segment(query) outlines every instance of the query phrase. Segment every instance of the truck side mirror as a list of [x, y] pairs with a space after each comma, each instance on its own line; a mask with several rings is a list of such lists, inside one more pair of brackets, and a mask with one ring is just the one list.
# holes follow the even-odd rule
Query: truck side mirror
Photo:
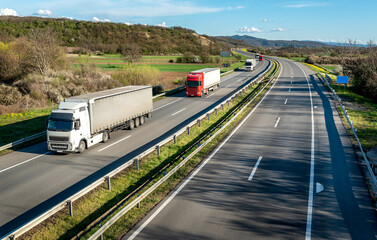
[[81, 125], [80, 122], [80, 120], [76, 120], [74, 126], [75, 130], [79, 130]]

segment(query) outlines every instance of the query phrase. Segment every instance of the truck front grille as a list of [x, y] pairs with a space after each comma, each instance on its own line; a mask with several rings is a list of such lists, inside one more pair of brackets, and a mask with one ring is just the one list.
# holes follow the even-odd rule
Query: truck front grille
[[55, 136], [49, 136], [49, 140], [52, 141], [65, 141], [65, 142], [69, 141], [69, 137]]
[[68, 144], [51, 144], [51, 148], [54, 150], [58, 150], [56, 151], [63, 150], [68, 150]]

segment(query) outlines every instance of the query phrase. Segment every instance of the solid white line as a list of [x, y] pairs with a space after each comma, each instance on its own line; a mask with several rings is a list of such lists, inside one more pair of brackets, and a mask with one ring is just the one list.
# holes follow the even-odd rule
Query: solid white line
[[127, 136], [122, 139], [118, 140], [118, 141], [111, 144], [97, 151], [100, 152], [118, 143], [129, 138], [130, 137], [132, 136], [130, 135], [128, 136]]
[[184, 108], [180, 110], [171, 115], [172, 116], [173, 116], [185, 110], [187, 108]]
[[29, 159], [17, 164], [10, 167], [6, 168], [2, 170], [0, 170], [0, 173], [4, 172], [11, 169], [26, 163], [32, 161], [45, 155], [49, 154], [49, 152], [46, 152], [42, 154]]
[[208, 98], [214, 95], [216, 93], [212, 93], [212, 94], [206, 97], [207, 98]]
[[259, 165], [261, 160], [262, 160], [262, 156], [260, 156], [251, 173], [248, 179], [248, 181], [252, 181], [254, 175]]
[[153, 111], [155, 111], [167, 106], [174, 103], [183, 99], [184, 98], [180, 98], [176, 100], [172, 102], [171, 102], [159, 107], [154, 109]]
[[245, 118], [228, 136], [210, 155], [207, 159], [205, 159], [201, 165], [185, 180], [183, 182], [178, 189], [174, 191], [172, 195], [155, 211], [133, 234], [128, 238], [128, 240], [132, 240], [151, 222], [166, 206], [173, 199], [195, 176], [210, 160], [222, 147], [238, 130], [252, 114], [258, 107], [263, 101], [268, 94], [275, 85], [279, 79], [282, 71], [283, 71], [283, 67], [281, 65], [281, 71], [276, 81], [275, 82], [260, 101], [255, 107]]
[[306, 235], [305, 240], [310, 240], [311, 238], [312, 221], [313, 209], [313, 202], [314, 182], [314, 159], [315, 155], [314, 148], [315, 135], [314, 116], [313, 103], [312, 96], [311, 87], [307, 76], [303, 69], [302, 70], [301, 66], [297, 65], [302, 71], [304, 74], [307, 81], [307, 83], [309, 91], [311, 107], [311, 118], [312, 124], [311, 122], [312, 131], [311, 129], [312, 134], [311, 139], [311, 157], [310, 178], [309, 192], [308, 201], [307, 220], [306, 231]]
[[280, 117], [279, 117], [276, 122], [274, 126], [274, 128], [276, 128], [280, 120]]
[[286, 105], [288, 100], [287, 98], [284, 103], [284, 105]]

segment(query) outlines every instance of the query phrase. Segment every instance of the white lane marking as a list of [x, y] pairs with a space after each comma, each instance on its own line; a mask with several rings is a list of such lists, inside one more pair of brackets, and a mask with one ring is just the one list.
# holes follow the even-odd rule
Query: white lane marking
[[212, 94], [206, 97], [207, 98], [208, 98], [214, 95], [216, 93], [212, 93]]
[[315, 135], [314, 116], [314, 112], [312, 94], [311, 87], [307, 76], [305, 72], [302, 68], [301, 66], [297, 65], [301, 70], [303, 72], [306, 79], [309, 91], [310, 100], [311, 106], [311, 122], [312, 131], [311, 129], [312, 134], [311, 139], [311, 157], [310, 178], [309, 192], [308, 201], [307, 220], [306, 231], [306, 235], [305, 240], [310, 240], [311, 238], [312, 223], [313, 207], [313, 203], [314, 181], [314, 159], [315, 155], [314, 148]]
[[155, 111], [167, 106], [174, 103], [183, 99], [184, 98], [180, 98], [176, 100], [172, 102], [171, 102], [159, 107], [154, 109], [153, 111]]
[[227, 88], [233, 84], [230, 84], [225, 87], [226, 88]]
[[248, 179], [248, 181], [252, 181], [254, 175], [262, 159], [262, 157], [261, 155], [258, 159], [258, 160], [253, 169]]
[[184, 108], [180, 110], [171, 115], [172, 116], [174, 116], [179, 113], [185, 110], [187, 108]]
[[29, 159], [22, 162], [9, 167], [4, 169], [0, 170], [0, 173], [2, 173], [16, 167], [26, 163], [32, 161], [45, 155], [49, 154], [49, 152], [46, 152], [42, 154]]
[[286, 105], [288, 100], [287, 98], [284, 103], [284, 105]]
[[275, 82], [259, 102], [255, 107], [245, 118], [228, 136], [210, 155], [207, 159], [205, 159], [201, 165], [185, 180], [183, 182], [178, 189], [173, 192], [173, 193], [156, 211], [129, 237], [128, 240], [132, 240], [151, 222], [167, 205], [192, 179], [196, 176], [199, 172], [212, 158], [223, 146], [238, 130], [248, 119], [263, 101], [273, 88], [278, 81], [282, 72], [283, 72], [283, 67], [282, 65], [281, 70], [281, 71]]
[[118, 143], [129, 138], [130, 137], [132, 136], [130, 135], [128, 136], [127, 136], [122, 139], [118, 140], [118, 141], [111, 144], [97, 151], [100, 152]]
[[324, 186], [321, 184], [317, 182], [316, 185], [316, 192], [317, 194], [323, 191], [324, 190]]
[[280, 120], [280, 117], [279, 117], [276, 122], [274, 126], [274, 128], [276, 128]]

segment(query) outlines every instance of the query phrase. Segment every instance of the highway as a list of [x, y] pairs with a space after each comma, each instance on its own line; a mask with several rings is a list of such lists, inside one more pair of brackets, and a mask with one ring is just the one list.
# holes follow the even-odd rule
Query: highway
[[87, 150], [82, 154], [75, 154], [61, 155], [49, 153], [45, 142], [5, 155], [0, 158], [0, 237], [4, 235], [45, 211], [107, 173], [116, 168], [170, 135], [194, 119], [210, 109], [242, 86], [256, 78], [256, 75], [264, 71], [268, 66], [267, 60], [259, 63], [255, 71], [251, 72], [237, 71], [221, 78], [221, 84], [220, 88], [201, 98], [186, 97], [184, 92], [161, 100], [154, 103], [153, 117], [147, 120], [145, 125], [131, 131], [127, 130], [118, 131], [111, 135], [111, 139], [106, 143], [98, 144]]
[[285, 239], [376, 239], [377, 229], [377, 218], [348, 136], [333, 105], [323, 86], [311, 71], [303, 65], [282, 59], [277, 59], [282, 65], [282, 71], [276, 83], [260, 104], [215, 150], [202, 164], [126, 235], [122, 239]]

